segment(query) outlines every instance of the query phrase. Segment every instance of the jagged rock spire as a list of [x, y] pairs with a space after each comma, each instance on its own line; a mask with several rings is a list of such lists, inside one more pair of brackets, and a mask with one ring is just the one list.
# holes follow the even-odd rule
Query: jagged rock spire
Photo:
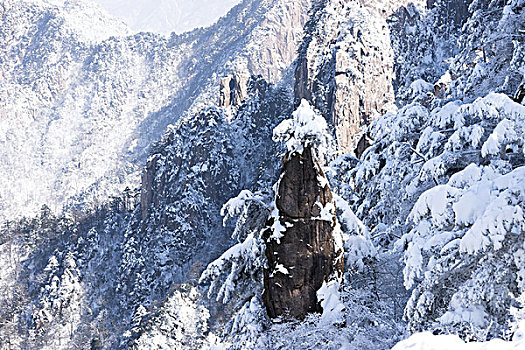
[[[264, 273], [264, 289], [263, 300], [270, 317], [303, 318], [308, 312], [322, 312], [317, 295], [324, 282], [342, 275], [344, 264], [342, 250], [337, 241], [338, 227], [335, 215], [335, 205], [328, 182], [316, 158], [312, 143], [297, 150], [292, 149], [285, 155], [281, 177], [276, 187], [275, 207], [263, 237], [266, 243], [266, 254], [268, 266]], [[298, 112], [294, 113], [294, 124], [312, 110], [307, 103], [303, 103]], [[311, 120], [315, 122], [315, 114]], [[297, 137], [297, 133], [291, 137]]]

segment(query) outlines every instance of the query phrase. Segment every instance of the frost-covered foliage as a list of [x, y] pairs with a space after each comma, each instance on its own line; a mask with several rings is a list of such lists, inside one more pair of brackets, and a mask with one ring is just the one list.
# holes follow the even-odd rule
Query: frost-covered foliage
[[129, 348], [138, 350], [179, 349], [199, 349], [213, 345], [219, 340], [209, 330], [208, 326], [209, 312], [200, 302], [201, 298], [200, 294], [196, 288], [186, 285], [182, 285], [179, 290], [175, 290], [173, 294], [169, 296], [160, 308], [158, 315], [144, 322], [141, 333]]
[[[416, 2], [400, 8], [388, 19], [395, 56], [395, 72], [394, 87], [396, 91], [396, 99], [406, 103], [415, 100], [424, 100], [434, 93], [434, 84], [440, 85], [440, 78], [445, 75], [448, 68], [447, 59], [454, 56], [459, 50], [456, 42], [460, 32], [463, 22], [468, 16], [467, 6], [468, 1], [448, 1], [438, 0], [425, 3]], [[427, 4], [431, 4], [431, 8], [424, 8]]]
[[[0, 75], [0, 167], [2, 171], [0, 214], [30, 212], [48, 199], [57, 212], [67, 199], [99, 208], [91, 212], [72, 210], [68, 216], [55, 217], [46, 206], [37, 218], [3, 223], [0, 232], [0, 349], [140, 348], [327, 349], [387, 349], [406, 335], [401, 317], [403, 309], [410, 329], [459, 334], [465, 340], [515, 339], [465, 345], [456, 337], [419, 335], [398, 346], [427, 348], [445, 343], [447, 347], [523, 347], [518, 322], [525, 319], [524, 186], [524, 108], [509, 99], [524, 76], [524, 0], [451, 0], [415, 1], [415, 6], [392, 0], [357, 1], [315, 1], [295, 72], [284, 70], [295, 58], [310, 0], [248, 0], [213, 27], [168, 39], [148, 34], [102, 40], [110, 28], [92, 28], [106, 17], [87, 18], [81, 1], [67, 1], [69, 12], [42, 4], [66, 1], [4, 0], [0, 5], [2, 17]], [[265, 247], [259, 236], [267, 218], [278, 215], [270, 191], [278, 173], [277, 156], [282, 150], [271, 142], [273, 128], [292, 111], [292, 93], [252, 78], [239, 106], [216, 107], [217, 80], [234, 70], [243, 73], [261, 73], [274, 82], [288, 72], [281, 86], [295, 85], [297, 102], [304, 97], [338, 127], [334, 134], [343, 140], [359, 134], [395, 96], [399, 108], [374, 120], [366, 136], [372, 144], [359, 159], [344, 153], [325, 168], [336, 202], [322, 208], [319, 220], [338, 218], [346, 260], [345, 281], [327, 283], [318, 294], [326, 313], [308, 316], [304, 321], [269, 322], [261, 298]], [[277, 129], [276, 135], [298, 151], [304, 142], [334, 150], [326, 138], [326, 122], [303, 103], [297, 113]], [[141, 189], [103, 209], [98, 201], [127, 183], [145, 155], [149, 155]], [[173, 123], [161, 141], [148, 148], [149, 142], [161, 134], [168, 123]], [[202, 275], [202, 291], [196, 287], [204, 266], [219, 256]], [[286, 229], [274, 219], [276, 238]], [[281, 264], [275, 272], [291, 272]]]
[[268, 325], [268, 329], [261, 335], [261, 340], [258, 349], [307, 349], [311, 350], [318, 349], [336, 350], [347, 349], [351, 350], [364, 349], [389, 349], [397, 342], [403, 339], [404, 325], [400, 320], [399, 314], [392, 305], [390, 300], [384, 299], [378, 300], [376, 296], [372, 293], [370, 288], [353, 288], [346, 286], [341, 294], [342, 305], [338, 302], [333, 303], [338, 311], [344, 305], [344, 310], [338, 314], [337, 323], [327, 322], [323, 315], [311, 314], [302, 321], [288, 322], [274, 322]]
[[[500, 333], [512, 319], [509, 313], [510, 306], [518, 302], [515, 298], [525, 291], [523, 280], [524, 276], [523, 263], [524, 255], [525, 203], [523, 196], [525, 192], [525, 166], [504, 175], [499, 174], [494, 168], [471, 165], [451, 178], [448, 184], [434, 187], [420, 197], [410, 216], [416, 226], [403, 240], [409, 242], [406, 252], [405, 285], [410, 288], [417, 281], [423, 280], [414, 292], [406, 311], [412, 325], [424, 323], [429, 316], [433, 318], [441, 314], [436, 321], [444, 328], [463, 329], [477, 339]], [[442, 290], [446, 287], [455, 291], [450, 295]]]
[[69, 252], [64, 255], [62, 266], [62, 271], [58, 271], [59, 265], [58, 261], [55, 256], [51, 256], [47, 265], [44, 269], [47, 279], [43, 284], [40, 293], [40, 298], [38, 306], [33, 312], [33, 321], [36, 325], [37, 331], [45, 325], [52, 331], [46, 335], [50, 338], [62, 339], [75, 333], [80, 325], [82, 312], [81, 313], [83, 293], [83, 288], [80, 282], [81, 276], [77, 267], [76, 260], [73, 253]]
[[334, 194], [335, 203], [338, 211], [337, 215], [339, 227], [337, 229], [342, 229], [342, 236], [345, 255], [345, 265], [347, 271], [355, 271], [362, 272], [367, 262], [376, 257], [377, 251], [371, 240], [368, 229], [354, 213], [351, 208], [348, 202], [338, 195]]
[[233, 304], [232, 308], [235, 312], [226, 329], [227, 338], [244, 348], [256, 348], [266, 319], [266, 312], [260, 298], [263, 288], [263, 269], [268, 265], [264, 254], [265, 246], [262, 235], [269, 213], [268, 206], [262, 202], [262, 197], [253, 195], [249, 190], [242, 190], [239, 195], [229, 200], [223, 207], [222, 211], [226, 221], [228, 217], [238, 216], [236, 226], [232, 237], [239, 242], [230, 248], [217, 259], [207, 266], [200, 278], [201, 283], [212, 281], [208, 290], [208, 297], [216, 296], [216, 301]]
[[[229, 249], [216, 260], [208, 266], [202, 275], [200, 281], [204, 282], [211, 279], [212, 283], [209, 290], [209, 297], [213, 292], [217, 294], [216, 301], [229, 302], [233, 295], [238, 296], [249, 291], [240, 285], [247, 282], [248, 286], [254, 281], [260, 282], [259, 272], [265, 267], [264, 252], [264, 244], [262, 244], [260, 237], [254, 236], [257, 232], [249, 234], [242, 242], [237, 244]], [[220, 287], [217, 291], [218, 278], [222, 272], [230, 270]], [[245, 282], [241, 281], [249, 276], [251, 281]]]
[[226, 225], [229, 218], [237, 218], [236, 223], [232, 238], [241, 241], [245, 239], [247, 235], [256, 233], [257, 229], [263, 226], [267, 220], [268, 214], [263, 196], [255, 194], [248, 190], [242, 190], [239, 195], [229, 200], [224, 205], [221, 210], [221, 214], [223, 217], [223, 225]]
[[454, 59], [451, 65], [452, 75], [456, 77], [452, 83], [450, 88], [453, 97], [467, 96], [473, 98], [492, 90], [493, 91], [505, 93], [510, 96], [514, 95], [525, 74], [523, 64], [525, 57], [525, 43], [523, 38], [525, 27], [525, 12], [523, 8], [525, 4], [523, 0], [475, 0], [470, 3], [469, 12], [470, 16], [464, 25], [459, 41], [461, 51]]
[[333, 141], [329, 133], [326, 120], [319, 114], [315, 112], [309, 102], [303, 99], [300, 105], [292, 115], [292, 119], [287, 119], [281, 122], [273, 131], [273, 140], [277, 142], [281, 142], [285, 143], [289, 155], [296, 153], [302, 153], [305, 147], [312, 147], [316, 152], [316, 157], [321, 163], [325, 163], [325, 158], [329, 149], [333, 147]]
[[340, 295], [341, 286], [340, 282], [336, 280], [332, 280], [328, 282], [325, 281], [322, 286], [317, 292], [317, 297], [320, 303], [323, 310], [320, 320], [320, 322], [325, 325], [344, 324], [344, 313], [345, 307], [341, 299], [341, 293]]
[[510, 313], [510, 306], [516, 304], [522, 292], [522, 258], [525, 203], [523, 197], [525, 154], [525, 109], [504, 95], [492, 93], [467, 104], [453, 100], [431, 110], [418, 103], [413, 103], [374, 122], [370, 131], [376, 141], [365, 153], [354, 171], [356, 190], [359, 194], [357, 216], [364, 216], [364, 223], [372, 227], [379, 243], [386, 247], [397, 237], [402, 237], [395, 245], [404, 252], [405, 267], [404, 272], [406, 288], [415, 287], [405, 312], [411, 330], [434, 328], [449, 332], [462, 332], [463, 336], [480, 340], [504, 334], [514, 320]]
[[[115, 286], [119, 279], [118, 266], [120, 239], [128, 214], [114, 205], [116, 209], [100, 208], [96, 211], [77, 217], [55, 217], [45, 205], [38, 217], [7, 223], [0, 232], [2, 252], [7, 248], [10, 254], [2, 255], [10, 259], [5, 267], [17, 266], [12, 272], [2, 273], [1, 282], [9, 286], [0, 296], [0, 319], [10, 321], [0, 324], [0, 349], [67, 349], [103, 340], [106, 344], [116, 345], [121, 332], [126, 326], [125, 311], [119, 307], [119, 299], [126, 297], [116, 293]], [[121, 321], [115, 324], [113, 315]]]
[[[500, 335], [512, 320], [509, 310], [523, 291], [522, 280], [522, 262], [525, 202], [523, 196], [525, 189], [525, 162], [524, 145], [525, 109], [502, 95], [490, 94], [486, 97], [478, 99], [471, 104], [458, 105], [454, 108], [445, 107], [432, 112], [432, 125], [425, 128], [415, 150], [426, 156], [436, 148], [435, 140], [440, 140], [441, 149], [423, 164], [419, 173], [411, 182], [408, 190], [434, 178], [436, 185], [419, 196], [407, 219], [414, 227], [397, 244], [405, 249], [405, 284], [408, 289], [416, 285], [405, 312], [413, 330], [431, 326], [443, 329], [462, 331], [464, 335], [478, 339]], [[438, 137], [432, 136], [441, 128], [452, 127], [451, 131]]]
[[[405, 190], [411, 181], [417, 174], [419, 166], [425, 161], [425, 157], [414, 149], [418, 137], [423, 125], [428, 121], [429, 111], [417, 102], [404, 107], [397, 113], [390, 113], [374, 121], [371, 126], [370, 133], [375, 140], [372, 146], [367, 149], [357, 166], [348, 172], [352, 175], [349, 180], [354, 180], [355, 192], [350, 188], [346, 188], [347, 195], [354, 195], [353, 201], [356, 208], [356, 215], [361, 218], [366, 226], [372, 229], [371, 233], [381, 245], [387, 246], [400, 237], [405, 229], [405, 219], [410, 209], [410, 204], [405, 203], [414, 195]], [[423, 191], [426, 185], [421, 185], [416, 191]]]
[[502, 1], [484, 0], [465, 1], [447, 0], [427, 2], [433, 5], [431, 9], [424, 10], [420, 7], [410, 5], [399, 10], [389, 21], [394, 49], [396, 53], [396, 78], [394, 85], [397, 90], [396, 98], [404, 103], [412, 101], [415, 87], [422, 88], [422, 84], [412, 85], [419, 81], [428, 83], [426, 91], [419, 96], [420, 102], [429, 102], [436, 96], [440, 98], [464, 98], [473, 99], [490, 91], [503, 92], [512, 97], [518, 87], [524, 74], [522, 66], [524, 51], [523, 33], [525, 20], [524, 4], [523, 0]]

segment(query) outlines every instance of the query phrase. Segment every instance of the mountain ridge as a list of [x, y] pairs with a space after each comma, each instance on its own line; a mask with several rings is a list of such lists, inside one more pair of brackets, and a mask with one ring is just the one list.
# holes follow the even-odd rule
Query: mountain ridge
[[[525, 107], [511, 98], [524, 80], [524, 41], [513, 35], [523, 30], [525, 1], [473, 0], [468, 6], [457, 0], [427, 1], [425, 6], [398, 6], [392, 1], [262, 1], [245, 1], [208, 31], [200, 29], [168, 38], [146, 33], [104, 42], [78, 64], [91, 77], [105, 76], [84, 93], [105, 91], [97, 110], [73, 116], [66, 122], [95, 120], [93, 131], [80, 122], [71, 143], [89, 142], [99, 136], [105, 145], [110, 137], [97, 132], [108, 111], [129, 108], [119, 97], [160, 109], [130, 129], [132, 134], [157, 130], [163, 136], [148, 148], [147, 136], [135, 144], [143, 153], [141, 185], [113, 197], [102, 194], [100, 202], [56, 215], [45, 205], [35, 217], [4, 222], [0, 230], [0, 289], [0, 347], [69, 349], [75, 347], [98, 349], [204, 348], [255, 349], [303, 348], [310, 349], [381, 349], [425, 346], [445, 338], [428, 333], [453, 333], [479, 347], [502, 344], [519, 346], [525, 292], [523, 255], [524, 225]], [[326, 277], [322, 271], [311, 277], [325, 282], [319, 290], [307, 290], [316, 311], [299, 320], [270, 319], [264, 305], [275, 301], [264, 297], [264, 283], [293, 277], [295, 266], [284, 266], [264, 255], [268, 238], [280, 253], [279, 240], [305, 223], [333, 225], [334, 248], [344, 250], [344, 275]], [[43, 61], [46, 78], [62, 77], [52, 51], [64, 45], [85, 48], [56, 28], [52, 15], [45, 30], [35, 38], [50, 39], [21, 57], [18, 71], [0, 70], [36, 88], [40, 98], [56, 98], [46, 79], [30, 80]], [[288, 189], [304, 174], [303, 166], [287, 167], [285, 151], [294, 151], [298, 165], [304, 148], [314, 145], [322, 167], [313, 182], [334, 194], [330, 201], [317, 201], [315, 192], [298, 185], [293, 194], [279, 193], [279, 181], [286, 177]], [[307, 217], [293, 214], [281, 223], [279, 204], [302, 197], [315, 214]], [[159, 97], [153, 89], [121, 90], [137, 78], [144, 87], [160, 78], [172, 90]], [[186, 81], [155, 70], [159, 65], [174, 75], [181, 69], [188, 72]], [[316, 109], [297, 117], [304, 97]], [[107, 150], [115, 158], [128, 148], [132, 141]], [[299, 281], [281, 294], [306, 292]], [[4, 146], [17, 141], [20, 133], [5, 133]], [[81, 95], [77, 90], [62, 107], [67, 111]], [[305, 260], [321, 251], [304, 244]], [[24, 131], [33, 136], [40, 130], [14, 125]], [[449, 342], [462, 347], [463, 341], [454, 336]], [[21, 84], [4, 89], [14, 95]], [[44, 126], [56, 129], [57, 117]], [[64, 147], [48, 148], [51, 157]], [[163, 61], [179, 59], [177, 68]], [[42, 154], [36, 161], [53, 163]], [[127, 120], [116, 123], [122, 133]], [[186, 50], [182, 58], [173, 51]], [[278, 262], [294, 261], [295, 255]], [[358, 138], [359, 151], [352, 152]]]

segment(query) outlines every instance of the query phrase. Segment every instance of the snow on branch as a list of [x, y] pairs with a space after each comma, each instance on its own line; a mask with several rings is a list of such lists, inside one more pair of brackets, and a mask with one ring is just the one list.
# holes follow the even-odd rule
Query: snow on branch
[[225, 203], [221, 209], [221, 216], [223, 216], [223, 226], [231, 218], [237, 217], [246, 211], [248, 201], [262, 200], [262, 196], [254, 195], [250, 190], [242, 190], [237, 196], [230, 199]]
[[309, 102], [303, 99], [300, 105], [292, 115], [292, 119], [288, 119], [281, 122], [273, 131], [273, 140], [276, 142], [284, 142], [290, 154], [297, 153], [302, 153], [305, 147], [312, 146], [320, 160], [325, 160], [319, 157], [326, 153], [328, 146], [331, 141], [331, 137], [328, 131], [328, 127], [326, 121], [322, 116], [315, 112]]
[[[377, 254], [377, 250], [372, 243], [368, 229], [354, 213], [351, 208], [348, 202], [341, 197], [334, 194], [334, 200], [339, 212], [338, 219], [344, 226], [346, 232], [342, 237], [345, 254], [345, 261], [348, 269], [349, 268], [357, 267], [358, 271], [364, 269], [365, 259], [375, 257]], [[336, 246], [338, 243], [336, 240]]]
[[263, 268], [265, 263], [264, 256], [264, 248], [259, 239], [250, 234], [244, 241], [233, 246], [224, 253], [216, 260], [210, 264], [202, 274], [199, 283], [203, 283], [211, 280], [212, 282], [208, 295], [210, 297], [216, 290], [217, 285], [220, 276], [227, 272], [229, 272], [217, 292], [216, 300], [224, 303], [228, 302], [237, 289], [237, 283], [251, 274], [255, 274]]

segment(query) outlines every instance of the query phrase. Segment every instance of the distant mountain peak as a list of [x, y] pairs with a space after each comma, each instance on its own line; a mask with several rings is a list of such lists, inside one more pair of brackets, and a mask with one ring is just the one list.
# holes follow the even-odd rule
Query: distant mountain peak
[[112, 16], [105, 11], [101, 6], [90, 0], [18, 0], [16, 1], [6, 0], [7, 5], [11, 3], [23, 6], [32, 5], [55, 10], [56, 16], [64, 20], [64, 27], [72, 33], [78, 36], [78, 40], [89, 43], [95, 43], [100, 42], [112, 36], [124, 36], [133, 33], [123, 21]]
[[195, 0], [191, 1], [179, 0], [92, 0], [102, 6], [111, 14], [127, 23], [132, 30], [136, 32], [153, 32], [162, 34], [179, 33], [186, 32], [199, 27], [206, 27], [211, 25], [224, 15], [234, 6], [240, 3], [240, 0]]

